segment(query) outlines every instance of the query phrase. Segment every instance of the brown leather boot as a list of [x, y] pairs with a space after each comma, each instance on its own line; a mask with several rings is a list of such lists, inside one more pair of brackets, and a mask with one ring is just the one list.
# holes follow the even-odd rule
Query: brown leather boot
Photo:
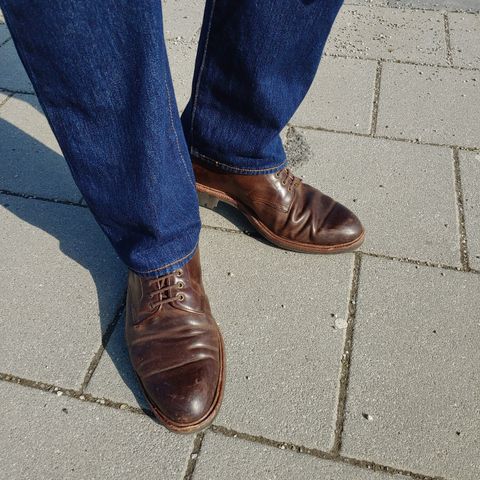
[[126, 312], [126, 341], [133, 366], [148, 401], [159, 421], [172, 431], [188, 433], [203, 429], [211, 423], [218, 411], [222, 399], [225, 377], [223, 340], [219, 329], [211, 313], [209, 303], [202, 284], [199, 250], [193, 258], [183, 267], [168, 275], [155, 278], [140, 277], [133, 272], [129, 272]]
[[260, 175], [238, 175], [208, 166], [194, 158], [193, 163], [200, 204], [213, 209], [221, 200], [239, 209], [256, 229], [266, 238], [276, 245], [289, 250], [312, 253], [332, 253], [350, 251], [360, 246], [364, 239], [364, 230], [358, 218], [344, 206], [316, 189], [304, 183], [286, 168], [274, 174]]

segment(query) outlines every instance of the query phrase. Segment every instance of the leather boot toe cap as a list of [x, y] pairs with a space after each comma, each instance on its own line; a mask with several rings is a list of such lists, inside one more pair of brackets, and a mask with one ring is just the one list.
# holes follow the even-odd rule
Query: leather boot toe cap
[[170, 372], [166, 375], [152, 376], [148, 381], [142, 385], [150, 403], [156, 411], [155, 413], [161, 417], [167, 427], [175, 431], [193, 431], [205, 427], [214, 416], [214, 411], [219, 400], [220, 386], [217, 381], [221, 376], [216, 370], [216, 366], [206, 364], [187, 371]]
[[326, 242], [327, 242], [333, 245], [348, 244], [358, 242], [364, 237], [364, 228], [357, 216], [346, 207], [340, 203], [336, 203], [334, 207], [329, 214], [322, 226], [321, 232], [326, 238]]

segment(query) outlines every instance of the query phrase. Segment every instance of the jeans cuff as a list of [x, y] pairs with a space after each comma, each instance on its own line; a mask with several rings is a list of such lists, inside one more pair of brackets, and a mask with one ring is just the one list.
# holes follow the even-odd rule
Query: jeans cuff
[[[286, 158], [279, 163], [277, 159], [270, 159], [264, 160], [254, 159], [250, 159], [243, 157], [233, 157], [233, 159], [237, 164], [233, 165], [220, 156], [222, 155], [201, 153], [192, 146], [190, 150], [192, 156], [197, 158], [205, 164], [209, 164], [221, 170], [235, 174], [248, 175], [261, 175], [275, 173], [281, 170], [286, 166], [287, 162]], [[240, 166], [238, 165], [243, 162], [246, 166]]]
[[190, 261], [194, 255], [198, 247], [198, 239], [194, 248], [188, 253], [182, 257], [175, 260], [159, 267], [147, 270], [148, 271], [138, 271], [132, 268], [128, 268], [138, 275], [142, 277], [151, 278], [160, 277], [171, 273], [180, 268]]

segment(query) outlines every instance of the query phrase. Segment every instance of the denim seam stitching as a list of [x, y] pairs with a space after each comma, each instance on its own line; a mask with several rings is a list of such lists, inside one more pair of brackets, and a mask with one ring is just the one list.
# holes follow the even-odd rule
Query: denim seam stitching
[[213, 17], [216, 1], [217, 0], [213, 0], [212, 5], [208, 26], [202, 60], [197, 80], [195, 87], [195, 95], [193, 103], [192, 111], [192, 115], [190, 129], [190, 143], [193, 144], [194, 132], [194, 124], [198, 101], [200, 85], [201, 80], [205, 65], [210, 34], [213, 21]]
[[167, 99], [169, 111], [170, 121], [171, 125], [175, 138], [181, 161], [187, 174], [187, 176], [191, 184], [195, 187], [195, 183], [191, 177], [183, 155], [181, 149], [177, 132], [175, 128], [172, 109], [170, 92], [167, 80], [167, 69], [165, 69], [164, 80], [167, 95]]
[[197, 241], [194, 248], [187, 254], [181, 258], [177, 259], [174, 261], [170, 263], [157, 268], [144, 271], [139, 271], [132, 268], [129, 269], [140, 275], [149, 273], [161, 270], [169, 267], [184, 260], [193, 254], [196, 250], [198, 245], [198, 241]]
[[217, 165], [221, 165], [226, 167], [237, 171], [254, 172], [258, 172], [277, 169], [281, 167], [287, 163], [286, 159], [279, 164], [271, 167], [258, 169], [235, 167], [219, 161], [202, 154], [193, 149], [192, 154], [201, 158], [202, 159]]

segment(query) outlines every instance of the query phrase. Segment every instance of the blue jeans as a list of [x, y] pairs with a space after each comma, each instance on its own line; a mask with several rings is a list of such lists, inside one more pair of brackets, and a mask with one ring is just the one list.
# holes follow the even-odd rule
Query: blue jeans
[[249, 175], [271, 173], [284, 167], [286, 160], [279, 134], [302, 101], [315, 75], [326, 40], [343, 0], [207, 0], [195, 68], [191, 98], [180, 120], [176, 104], [164, 40], [160, 0], [0, 0], [0, 4], [17, 49], [74, 178], [94, 216], [121, 258], [131, 270], [145, 276], [164, 275], [185, 264], [196, 250], [201, 225], [190, 153], [227, 171]]

